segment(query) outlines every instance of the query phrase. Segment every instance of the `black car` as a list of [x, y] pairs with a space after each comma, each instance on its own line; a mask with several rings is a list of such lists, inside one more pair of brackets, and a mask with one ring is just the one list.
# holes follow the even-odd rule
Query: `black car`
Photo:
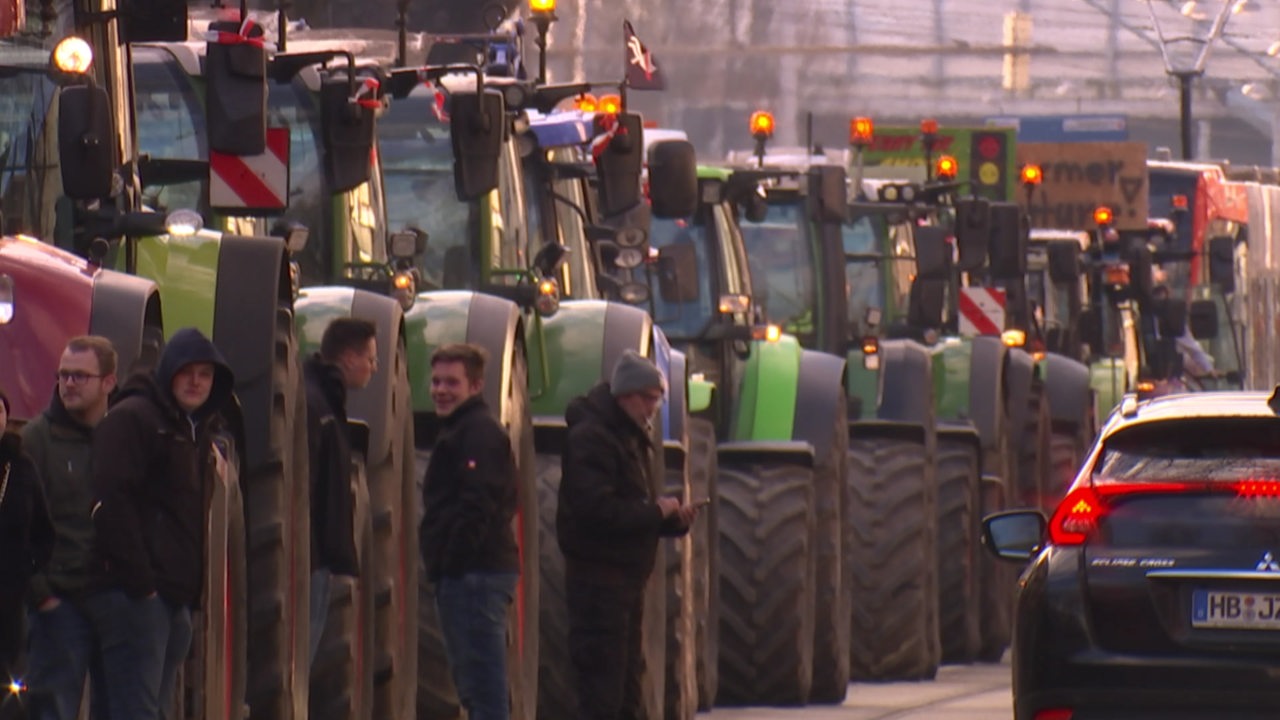
[[1280, 391], [1275, 393], [1247, 392], [1182, 394], [1141, 402], [1129, 395], [1108, 421], [1068, 493], [1047, 521], [1039, 511], [1011, 511], [990, 516], [984, 520], [986, 545], [1001, 558], [1029, 563], [1018, 582], [1012, 655], [1014, 707], [1017, 720], [1280, 719]]

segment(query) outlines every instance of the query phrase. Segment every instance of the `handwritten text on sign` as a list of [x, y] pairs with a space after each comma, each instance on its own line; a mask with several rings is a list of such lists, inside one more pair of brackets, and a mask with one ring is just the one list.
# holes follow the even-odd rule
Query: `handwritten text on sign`
[[[1030, 211], [1032, 226], [1082, 230], [1094, 230], [1093, 214], [1096, 207], [1104, 204], [1113, 210], [1117, 230], [1145, 230], [1148, 216], [1147, 146], [1140, 142], [1097, 142], [1093, 143], [1018, 143], [1017, 148], [1018, 165], [1039, 164], [1043, 172], [1043, 181], [1032, 197]], [[1023, 193], [1018, 201], [1026, 208], [1027, 196]]]

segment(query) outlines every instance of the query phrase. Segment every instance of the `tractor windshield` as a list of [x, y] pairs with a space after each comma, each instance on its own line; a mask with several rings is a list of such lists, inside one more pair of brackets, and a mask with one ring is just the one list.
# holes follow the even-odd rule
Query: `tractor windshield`
[[[139, 152], [157, 159], [176, 160], [200, 160], [207, 157], [205, 117], [201, 101], [187, 75], [167, 51], [160, 48], [142, 46], [134, 49], [133, 58], [135, 97], [135, 111]], [[206, 208], [204, 201], [206, 180], [144, 187], [144, 202], [148, 207], [162, 212], [177, 208]]]
[[[586, 191], [582, 180], [574, 178], [553, 178], [550, 168], [538, 152], [524, 159], [523, 167], [526, 201], [526, 219], [530, 241], [535, 251], [548, 243], [561, 243], [570, 253], [558, 278], [562, 286], [562, 294], [569, 298], [584, 299], [597, 297], [593, 274], [593, 255], [586, 239], [585, 221], [587, 208]], [[576, 160], [575, 149], [566, 147], [546, 151], [546, 161], [572, 162]]]
[[0, 215], [3, 219], [5, 233], [25, 233], [40, 237], [52, 237], [55, 223], [55, 198], [61, 193], [61, 184], [58, 168], [55, 127], [45, 122], [55, 95], [55, 87], [48, 77], [49, 50], [37, 37], [19, 36], [0, 40]]
[[653, 219], [651, 226], [650, 245], [659, 250], [666, 247], [685, 244], [693, 246], [697, 260], [698, 293], [696, 299], [681, 301], [669, 298], [664, 292], [656, 292], [653, 299], [655, 319], [670, 338], [687, 340], [699, 338], [715, 319], [717, 290], [715, 283], [717, 263], [713, 242], [706, 223], [710, 213], [701, 213], [694, 219]]
[[455, 189], [453, 152], [449, 125], [437, 111], [433, 94], [419, 90], [407, 98], [393, 100], [388, 111], [378, 122], [378, 138], [388, 199], [388, 224], [395, 231], [410, 227], [426, 231], [429, 237], [427, 249], [419, 264], [426, 289], [465, 288], [470, 282], [470, 239], [479, 237], [479, 203], [465, 203], [458, 200]]
[[806, 237], [807, 217], [803, 200], [798, 197], [779, 202], [771, 199], [764, 220], [759, 223], [743, 222], [741, 227], [752, 278], [757, 291], [763, 291], [769, 321], [783, 326], [789, 332], [800, 334], [813, 331], [817, 273]]

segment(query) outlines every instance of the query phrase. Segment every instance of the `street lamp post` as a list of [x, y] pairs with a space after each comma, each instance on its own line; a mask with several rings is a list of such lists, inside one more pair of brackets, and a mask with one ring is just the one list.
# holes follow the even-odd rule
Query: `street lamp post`
[[[1160, 24], [1152, 0], [1146, 0], [1151, 19], [1159, 39], [1161, 52], [1166, 72], [1172, 78], [1177, 78], [1179, 88], [1181, 149], [1183, 160], [1191, 160], [1194, 154], [1192, 142], [1192, 92], [1194, 79], [1203, 76], [1211, 43], [1220, 36], [1237, 0], [1223, 0], [1221, 5], [1206, 35], [1202, 37], [1192, 35], [1166, 36]], [[1176, 62], [1170, 53], [1170, 46], [1176, 43], [1190, 43], [1198, 45], [1193, 62], [1189, 64]], [[1191, 0], [1183, 6], [1182, 13], [1194, 23], [1202, 22], [1205, 17], [1195, 18], [1196, 0]]]

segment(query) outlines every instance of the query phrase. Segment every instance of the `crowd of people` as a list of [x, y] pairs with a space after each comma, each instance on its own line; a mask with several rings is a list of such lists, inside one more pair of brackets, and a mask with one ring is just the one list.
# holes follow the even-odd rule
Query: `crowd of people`
[[[170, 338], [155, 368], [120, 377], [117, 352], [105, 337], [77, 336], [64, 346], [48, 408], [16, 432], [10, 431], [10, 402], [0, 388], [0, 669], [10, 680], [10, 692], [0, 709], [0, 717], [75, 720], [86, 696], [92, 720], [162, 720], [173, 706], [179, 669], [192, 648], [192, 611], [198, 609], [203, 590], [206, 493], [213, 469], [226, 461], [215, 442], [234, 389], [233, 372], [213, 342], [192, 327]], [[565, 565], [570, 628], [569, 643], [581, 719], [600, 720], [641, 716], [643, 589], [653, 568], [659, 538], [688, 533], [699, 506], [653, 493], [653, 421], [666, 393], [666, 380], [652, 361], [628, 350], [609, 378], [569, 404], [556, 527]], [[423, 484], [424, 508], [420, 537], [425, 573], [432, 583], [453, 681], [470, 720], [504, 720], [510, 717], [506, 655], [507, 614], [519, 581], [519, 551], [513, 528], [519, 491], [515, 458], [506, 432], [484, 400], [485, 350], [471, 344], [441, 346], [431, 358], [430, 390], [441, 428]], [[325, 626], [331, 577], [360, 574], [354, 531], [353, 460], [347, 422], [347, 394], [368, 385], [378, 366], [375, 324], [342, 317], [328, 324], [319, 351], [305, 360], [311, 503], [311, 662]]]

